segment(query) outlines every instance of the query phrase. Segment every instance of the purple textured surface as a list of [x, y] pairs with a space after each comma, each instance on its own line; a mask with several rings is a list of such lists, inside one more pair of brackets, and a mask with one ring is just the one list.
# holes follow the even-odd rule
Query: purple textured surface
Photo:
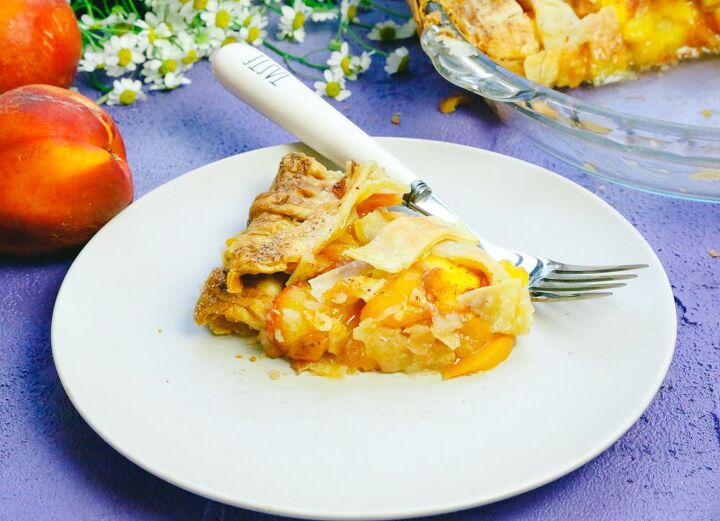
[[[707, 249], [720, 250], [720, 206], [674, 200], [625, 189], [573, 171], [534, 147], [526, 138], [501, 124], [480, 99], [450, 115], [438, 112], [438, 101], [457, 90], [439, 78], [415, 47], [413, 71], [408, 77], [388, 81], [377, 63], [369, 77], [352, 84], [353, 96], [338, 107], [370, 134], [427, 138], [466, 144], [518, 157], [558, 172], [598, 194], [625, 215], [647, 238], [668, 271], [678, 307], [679, 333], [676, 353], [667, 379], [649, 409], [623, 438], [593, 461], [560, 480], [520, 496], [485, 507], [443, 516], [447, 519], [609, 519], [720, 519], [720, 258], [711, 258]], [[73, 519], [204, 520], [267, 519], [271, 517], [221, 505], [167, 484], [121, 457], [92, 431], [73, 408], [61, 386], [53, 365], [49, 335], [52, 309], [58, 288], [73, 258], [68, 257], [26, 262], [0, 260], [0, 521]], [[199, 166], [238, 153], [294, 139], [240, 103], [214, 82], [206, 62], [191, 70], [192, 86], [152, 97], [146, 102], [130, 108], [111, 108], [128, 147], [138, 197], [170, 179]], [[391, 115], [399, 111], [402, 123], [393, 126]]]

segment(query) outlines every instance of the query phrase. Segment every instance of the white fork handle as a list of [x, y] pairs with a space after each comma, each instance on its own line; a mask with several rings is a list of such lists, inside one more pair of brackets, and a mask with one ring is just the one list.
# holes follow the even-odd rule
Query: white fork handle
[[418, 180], [411, 170], [337, 110], [261, 51], [245, 43], [235, 43], [223, 47], [214, 54], [212, 65], [213, 73], [224, 87], [255, 109], [339, 166], [344, 168], [346, 160], [354, 160], [359, 162], [374, 161], [385, 168], [389, 175], [409, 185]]

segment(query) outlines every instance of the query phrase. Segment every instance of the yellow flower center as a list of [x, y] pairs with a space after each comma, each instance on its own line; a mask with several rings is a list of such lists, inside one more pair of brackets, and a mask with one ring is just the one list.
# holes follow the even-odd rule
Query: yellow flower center
[[224, 46], [232, 43], [236, 43], [238, 41], [236, 37], [232, 36], [228, 36], [221, 42], [221, 46]]
[[409, 56], [404, 56], [401, 60], [398, 66], [397, 73], [402, 73], [407, 71], [409, 66]]
[[148, 35], [148, 40], [150, 43], [154, 43], [156, 39], [156, 36], [154, 28], [149, 28]]
[[252, 43], [260, 37], [261, 33], [260, 29], [257, 27], [251, 27], [248, 32], [247, 41], [248, 43]]
[[132, 53], [130, 49], [126, 48], [122, 48], [117, 52], [118, 60], [118, 67], [125, 67], [131, 63], [132, 59]]
[[392, 26], [387, 26], [380, 29], [379, 34], [380, 40], [385, 42], [394, 40], [396, 36], [396, 29]]
[[342, 89], [341, 86], [339, 82], [332, 81], [327, 83], [325, 91], [328, 96], [333, 98], [337, 97], [340, 93]]
[[125, 90], [119, 95], [119, 100], [122, 105], [128, 105], [132, 104], [136, 101], [137, 97], [137, 93], [132, 90]]
[[347, 14], [348, 20], [352, 21], [356, 18], [357, 14], [357, 6], [355, 5], [350, 5], [347, 10]]
[[208, 0], [193, 0], [193, 8], [197, 10], [204, 10], [208, 4]]
[[189, 65], [197, 61], [197, 52], [194, 50], [190, 50], [181, 60], [183, 64], [188, 65]]
[[170, 73], [175, 72], [177, 68], [177, 61], [173, 59], [168, 59], [163, 61], [158, 71], [163, 75]]
[[253, 17], [252, 15], [246, 17], [242, 24], [244, 27], [248, 27], [251, 24]]
[[340, 62], [340, 66], [343, 72], [346, 76], [350, 76], [352, 73], [350, 66], [351, 64], [351, 59], [349, 56], [345, 56]]
[[297, 12], [294, 17], [292, 23], [292, 29], [294, 30], [298, 30], [302, 28], [304, 24], [305, 19], [305, 15], [301, 12]]
[[133, 26], [127, 23], [120, 23], [115, 25], [115, 28], [116, 34], [121, 35], [126, 33], [132, 30]]
[[216, 13], [215, 18], [215, 25], [220, 28], [226, 28], [229, 26], [231, 19], [231, 14], [226, 10], [221, 10]]

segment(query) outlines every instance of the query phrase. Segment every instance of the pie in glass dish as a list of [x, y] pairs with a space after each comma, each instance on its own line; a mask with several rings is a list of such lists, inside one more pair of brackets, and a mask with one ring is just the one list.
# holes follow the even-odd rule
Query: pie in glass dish
[[290, 153], [282, 159], [277, 176], [267, 192], [259, 194], [251, 206], [248, 228], [227, 240], [220, 267], [211, 272], [196, 304], [195, 321], [217, 334], [236, 334], [255, 337], [268, 357], [289, 359], [294, 369], [329, 376], [341, 376], [359, 371], [398, 372], [435, 371], [448, 378], [490, 369], [508, 357], [518, 336], [529, 332], [534, 312], [529, 298], [527, 273], [507, 262], [498, 262], [477, 246], [474, 236], [461, 225], [449, 225], [437, 219], [390, 208], [400, 204], [409, 187], [387, 176], [378, 165], [349, 162], [345, 172], [328, 170], [316, 160], [301, 153]]
[[[431, 0], [443, 7], [453, 23], [467, 39], [500, 65], [543, 85], [551, 87], [575, 87], [585, 82], [599, 85], [631, 77], [639, 71], [670, 66], [681, 60], [720, 53], [720, 0]], [[430, 0], [409, 0], [419, 26], [439, 23], [439, 13], [423, 14]]]

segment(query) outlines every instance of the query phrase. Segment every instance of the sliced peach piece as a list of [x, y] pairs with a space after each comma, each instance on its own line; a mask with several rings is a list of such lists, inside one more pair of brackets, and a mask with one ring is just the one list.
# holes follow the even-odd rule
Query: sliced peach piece
[[408, 302], [414, 289], [422, 287], [422, 272], [412, 269], [400, 273], [390, 280], [380, 292], [368, 301], [361, 314], [361, 320], [378, 317], [387, 309], [397, 307], [399, 311], [384, 318], [382, 323], [390, 327], [406, 327], [430, 318], [430, 312], [422, 307]]
[[400, 205], [402, 202], [402, 197], [398, 194], [392, 194], [376, 193], [359, 203], [356, 207], [357, 214], [361, 217], [379, 208]]
[[498, 334], [476, 353], [466, 358], [443, 370], [442, 374], [444, 379], [448, 379], [463, 375], [471, 374], [480, 371], [486, 371], [495, 367], [508, 357], [515, 343], [515, 337], [510, 335]]
[[421, 267], [425, 271], [424, 286], [428, 294], [440, 305], [446, 307], [454, 306], [458, 295], [487, 284], [487, 277], [482, 273], [473, 271], [465, 267], [457, 265], [442, 257], [430, 256], [421, 262]]
[[487, 321], [479, 317], [473, 317], [463, 323], [460, 331], [462, 338], [462, 345], [455, 350], [455, 354], [460, 358], [466, 358], [473, 355], [481, 349], [493, 338], [493, 334]]

